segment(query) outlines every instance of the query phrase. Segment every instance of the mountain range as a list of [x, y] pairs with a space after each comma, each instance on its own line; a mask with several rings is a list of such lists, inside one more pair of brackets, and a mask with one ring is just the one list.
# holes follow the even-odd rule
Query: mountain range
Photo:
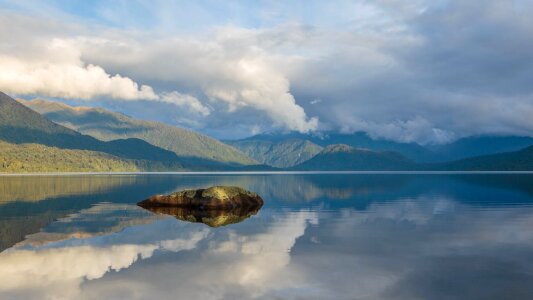
[[365, 149], [359, 149], [346, 145], [330, 145], [312, 158], [292, 168], [294, 170], [311, 170], [344, 171], [358, 170], [363, 171], [400, 171], [404, 170], [413, 171], [518, 171], [529, 171], [533, 170], [533, 146], [516, 151], [477, 156], [448, 162], [436, 163], [417, 163], [396, 152], [386, 151], [377, 151]]
[[192, 168], [229, 167], [257, 165], [259, 163], [236, 149], [210, 137], [185, 129], [158, 122], [140, 120], [129, 117], [125, 115], [100, 108], [84, 107], [74, 107], [61, 103], [37, 99], [30, 101], [19, 100], [20, 102], [54, 122], [86, 135], [105, 141], [136, 138], [158, 147], [172, 152], [179, 157], [184, 166]]
[[[477, 156], [516, 151], [527, 147], [533, 145], [533, 137], [509, 136], [473, 136], [462, 138], [447, 144], [423, 146], [415, 143], [404, 143], [386, 140], [372, 138], [367, 133], [361, 132], [355, 132], [350, 134], [346, 134], [326, 131], [318, 133], [304, 134], [295, 132], [283, 133], [276, 132], [257, 135], [240, 140], [234, 141], [229, 141], [229, 143], [247, 154], [250, 149], [254, 149], [260, 147], [266, 143], [271, 144], [274, 148], [284, 144], [286, 148], [292, 142], [300, 143], [303, 141], [307, 141], [319, 147], [326, 147], [330, 145], [341, 144], [360, 149], [366, 149], [376, 151], [390, 151], [398, 153], [415, 162], [420, 164], [447, 162]], [[267, 156], [263, 157], [257, 154], [249, 154], [257, 160], [261, 162], [268, 161]]]
[[[21, 104], [5, 94], [0, 92], [0, 140], [6, 148], [8, 144], [12, 150], [18, 145], [35, 144], [42, 145], [41, 152], [46, 153], [46, 147], [52, 147], [73, 150], [69, 153], [75, 156], [76, 150], [90, 151], [83, 154], [87, 157], [98, 153], [98, 157], [111, 160], [128, 160], [134, 164], [143, 161], [150, 161], [163, 163], [172, 168], [181, 167], [176, 154], [158, 147], [139, 139], [128, 139], [108, 141], [102, 141], [75, 131], [52, 122], [34, 111]], [[27, 161], [27, 165], [32, 164], [30, 156], [23, 156], [25, 152], [9, 151], [4, 150], [2, 158], [7, 163], [7, 153], [16, 154]], [[66, 156], [67, 152], [63, 152]]]
[[[333, 132], [321, 132], [318, 134], [304, 134], [296, 132], [282, 133], [275, 132], [271, 133], [261, 134], [230, 143], [243, 151], [246, 151], [240, 146], [244, 143], [247, 147], [252, 147], [252, 143], [260, 143], [269, 142], [275, 144], [285, 143], [291, 141], [308, 141], [319, 147], [326, 147], [330, 145], [341, 144], [347, 145], [356, 148], [367, 149], [377, 151], [392, 151], [397, 152], [412, 160], [419, 162], [427, 162], [436, 160], [436, 154], [432, 151], [416, 143], [402, 143], [386, 140], [374, 139], [364, 132], [357, 132], [349, 134], [345, 134]], [[255, 158], [260, 161], [262, 159]]]
[[513, 136], [474, 136], [463, 138], [449, 144], [424, 146], [414, 143], [404, 143], [374, 138], [363, 132], [343, 133], [329, 131], [309, 134], [295, 133], [265, 133], [239, 140], [221, 141], [193, 131], [158, 122], [138, 119], [101, 108], [71, 106], [63, 103], [45, 100], [16, 100], [0, 92], [0, 172], [100, 171], [257, 170], [533, 170], [533, 138]]

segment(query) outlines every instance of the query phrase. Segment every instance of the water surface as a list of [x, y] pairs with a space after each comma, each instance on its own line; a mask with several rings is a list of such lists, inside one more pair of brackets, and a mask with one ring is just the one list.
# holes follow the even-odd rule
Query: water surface
[[[533, 299], [533, 174], [235, 174], [153, 175], [97, 175], [75, 176], [0, 177], [0, 299]], [[148, 196], [188, 188], [208, 187], [212, 185], [235, 185], [257, 192], [266, 202], [260, 211], [234, 224], [214, 227], [144, 210], [134, 204]]]

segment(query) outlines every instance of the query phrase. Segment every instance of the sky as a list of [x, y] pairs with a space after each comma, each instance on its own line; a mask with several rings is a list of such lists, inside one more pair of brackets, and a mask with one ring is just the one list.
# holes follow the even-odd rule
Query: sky
[[50, 1], [0, 0], [0, 90], [16, 97], [54, 99], [75, 105], [100, 106], [138, 118], [154, 120], [192, 129], [221, 139], [234, 139], [270, 131], [295, 131], [306, 133], [364, 131], [375, 138], [424, 144], [442, 144], [470, 135], [510, 135], [533, 136], [533, 4], [532, 0], [499, 1], [493, 0], [455, 1], [451, 0], [301, 1]]

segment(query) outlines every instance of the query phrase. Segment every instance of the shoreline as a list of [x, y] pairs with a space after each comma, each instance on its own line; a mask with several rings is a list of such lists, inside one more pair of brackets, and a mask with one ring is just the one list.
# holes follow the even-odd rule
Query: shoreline
[[363, 174], [402, 175], [414, 175], [418, 174], [422, 175], [457, 174], [533, 174], [533, 171], [178, 171], [176, 172], [62, 172], [40, 173], [0, 173], [0, 177], [21, 176], [71, 176], [104, 175], [300, 175], [310, 175], [347, 174]]

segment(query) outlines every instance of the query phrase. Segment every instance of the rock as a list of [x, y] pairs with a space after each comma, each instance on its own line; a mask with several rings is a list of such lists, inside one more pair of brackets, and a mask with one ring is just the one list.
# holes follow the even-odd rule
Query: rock
[[184, 208], [210, 210], [214, 209], [225, 210], [231, 210], [239, 207], [254, 208], [259, 209], [263, 204], [263, 200], [257, 194], [238, 187], [224, 186], [215, 186], [207, 189], [186, 190], [173, 193], [169, 195], [157, 195], [138, 203], [138, 205], [144, 208], [163, 207], [182, 207]]
[[183, 221], [199, 223], [203, 223], [211, 227], [218, 227], [241, 222], [254, 215], [259, 211], [260, 207], [242, 207], [231, 209], [212, 209], [208, 210], [195, 208], [175, 207], [167, 206], [160, 206], [158, 207], [150, 207], [146, 209], [159, 214], [171, 215]]
[[217, 186], [206, 189], [186, 190], [167, 195], [157, 195], [138, 203], [139, 206], [156, 213], [176, 216], [177, 219], [190, 222], [200, 222], [212, 227], [217, 227], [241, 222], [251, 216], [256, 214], [263, 205], [263, 200], [257, 194], [238, 187]]

